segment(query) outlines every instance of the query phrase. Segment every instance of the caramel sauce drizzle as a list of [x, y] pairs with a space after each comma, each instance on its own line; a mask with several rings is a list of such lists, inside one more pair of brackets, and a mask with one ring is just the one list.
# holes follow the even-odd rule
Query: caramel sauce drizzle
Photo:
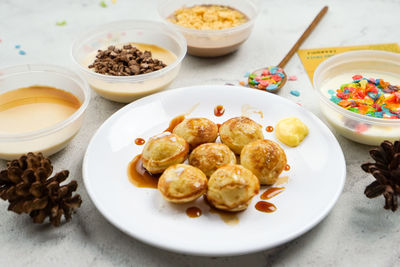
[[267, 132], [273, 132], [274, 129], [273, 126], [267, 126], [266, 129]]
[[256, 203], [255, 208], [258, 210], [262, 212], [271, 213], [276, 211], [277, 209], [275, 205], [269, 202], [264, 201], [260, 201]]
[[141, 145], [145, 144], [145, 140], [142, 138], [136, 138], [135, 141], [136, 146], [137, 145]]
[[209, 212], [214, 214], [218, 214], [223, 221], [227, 224], [230, 225], [234, 225], [238, 224], [240, 220], [239, 221], [238, 213], [240, 212], [231, 212], [220, 210], [211, 205], [207, 199], [206, 195], [203, 196], [204, 202], [210, 207]]
[[128, 170], [128, 176], [131, 183], [138, 187], [145, 188], [153, 188], [157, 189], [159, 175], [155, 175], [151, 174], [143, 167], [142, 160], [142, 156], [143, 155], [139, 154], [129, 163]]
[[224, 114], [225, 110], [224, 106], [220, 105], [219, 105], [215, 107], [214, 110], [214, 115], [218, 117], [222, 116]]
[[268, 188], [260, 197], [260, 199], [265, 200], [266, 200], [270, 199], [279, 194], [283, 192], [285, 188], [286, 187], [270, 187], [272, 188]]
[[176, 117], [171, 120], [169, 126], [166, 130], [163, 131], [165, 132], [170, 132], [172, 133], [175, 127], [179, 124], [185, 119], [185, 115], [180, 115]]
[[210, 206], [210, 213], [218, 214], [220, 217], [226, 224], [231, 225], [235, 225], [239, 223], [239, 218], [237, 214], [239, 212], [233, 212], [223, 211]]
[[186, 209], [186, 213], [188, 217], [192, 218], [196, 218], [201, 216], [202, 214], [202, 212], [200, 208], [196, 207], [190, 207]]

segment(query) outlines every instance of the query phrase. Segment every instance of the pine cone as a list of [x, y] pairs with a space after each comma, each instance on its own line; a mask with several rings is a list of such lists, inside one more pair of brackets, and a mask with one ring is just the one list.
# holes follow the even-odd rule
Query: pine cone
[[370, 150], [370, 156], [377, 162], [373, 163], [365, 163], [360, 166], [364, 171], [372, 174], [376, 180], [367, 186], [364, 193], [369, 198], [374, 198], [382, 194], [385, 196], [385, 209], [391, 209], [392, 211], [396, 211], [398, 207], [398, 197], [400, 194], [400, 141], [396, 141], [394, 144], [388, 141], [384, 141], [380, 146], [380, 147]]
[[18, 160], [14, 160], [7, 163], [7, 169], [0, 172], [0, 197], [5, 200], [9, 201], [8, 209], [19, 214], [26, 213], [30, 215], [35, 223], [42, 223], [48, 215], [51, 224], [54, 226], [60, 226], [62, 214], [69, 221], [74, 210], [80, 207], [82, 201], [79, 194], [71, 195], [77, 188], [77, 182], [74, 180], [67, 184], [60, 186], [60, 183], [64, 181], [69, 175], [69, 171], [65, 170], [55, 174], [52, 178], [47, 178], [53, 173], [53, 166], [48, 158], [43, 157], [42, 153], [29, 153], [26, 155], [21, 156]]

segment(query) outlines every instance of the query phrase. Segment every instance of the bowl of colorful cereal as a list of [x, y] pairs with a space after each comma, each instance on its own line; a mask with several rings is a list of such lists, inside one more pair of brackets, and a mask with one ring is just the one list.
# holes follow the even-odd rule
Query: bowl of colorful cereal
[[133, 20], [126, 20], [109, 23], [99, 26], [83, 34], [77, 38], [72, 47], [72, 58], [75, 65], [85, 77], [93, 89], [104, 98], [118, 102], [127, 103], [145, 95], [160, 91], [169, 85], [177, 76], [183, 59], [186, 53], [186, 41], [182, 34], [165, 24], [160, 22]]
[[351, 140], [368, 145], [377, 145], [386, 140], [394, 141], [400, 139], [400, 54], [381, 51], [364, 50], [348, 52], [333, 56], [319, 65], [315, 72], [313, 81], [315, 89], [320, 99], [320, 106], [322, 113], [328, 122], [342, 135]]
[[159, 15], [163, 18], [166, 23], [178, 30], [184, 35], [187, 41], [189, 54], [202, 57], [214, 57], [228, 54], [238, 49], [248, 38], [253, 28], [255, 19], [258, 13], [257, 0], [222, 0], [214, 1], [210, 0], [206, 1], [202, 0], [164, 0], [159, 2], [158, 7]]

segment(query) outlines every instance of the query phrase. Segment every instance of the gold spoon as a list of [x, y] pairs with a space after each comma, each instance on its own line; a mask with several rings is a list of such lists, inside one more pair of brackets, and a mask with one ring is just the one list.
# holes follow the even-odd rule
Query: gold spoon
[[[252, 88], [264, 90], [275, 93], [279, 91], [285, 84], [287, 80], [287, 76], [283, 69], [287, 63], [298, 49], [305, 40], [311, 33], [326, 13], [328, 10], [328, 6], [325, 6], [318, 14], [311, 23], [287, 54], [277, 66], [272, 66], [265, 68], [258, 69], [254, 71], [249, 75], [248, 80], [248, 85]], [[276, 84], [272, 83], [265, 86], [268, 82], [267, 79], [258, 81], [253, 78], [258, 77], [262, 77], [264, 72], [264, 76], [271, 75], [278, 75], [274, 76], [279, 80]], [[261, 84], [263, 86], [258, 86]], [[276, 77], [279, 76], [280, 78]]]

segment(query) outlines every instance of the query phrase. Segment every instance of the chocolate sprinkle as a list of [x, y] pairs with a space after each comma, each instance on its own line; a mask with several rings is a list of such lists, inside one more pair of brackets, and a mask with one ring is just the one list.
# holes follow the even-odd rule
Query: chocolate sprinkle
[[148, 73], [159, 70], [167, 66], [160, 60], [152, 58], [152, 53], [149, 51], [145, 51], [143, 52], [129, 44], [128, 45], [124, 45], [122, 49], [117, 48], [114, 46], [110, 46], [105, 50], [98, 50], [95, 61], [90, 66], [89, 64], [88, 68], [93, 68], [96, 73], [114, 76], [127, 76], [143, 74]]

